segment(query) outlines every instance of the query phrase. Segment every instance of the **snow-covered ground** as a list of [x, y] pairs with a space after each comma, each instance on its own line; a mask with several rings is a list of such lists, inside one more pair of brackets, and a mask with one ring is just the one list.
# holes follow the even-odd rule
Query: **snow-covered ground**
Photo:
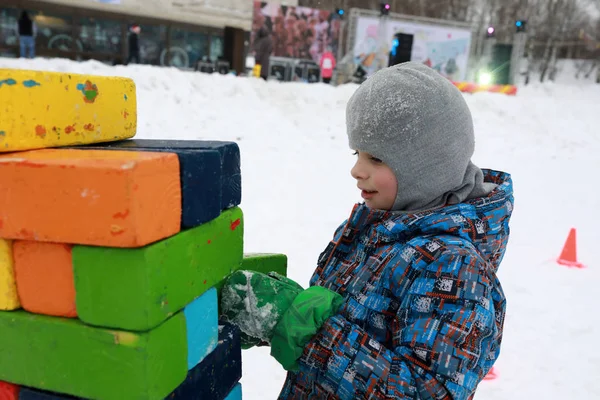
[[[600, 257], [593, 251], [600, 241], [600, 190], [597, 181], [600, 171], [600, 85], [576, 79], [565, 73], [558, 83], [522, 87], [516, 97], [485, 93], [465, 96], [473, 112], [477, 132], [476, 165], [510, 172], [514, 178], [515, 203], [509, 247], [499, 273], [508, 299], [508, 311], [501, 357], [496, 365], [498, 380], [482, 382], [476, 398], [493, 400], [520, 399], [600, 399], [600, 325], [598, 291]], [[349, 172], [354, 160], [346, 141], [344, 115], [346, 101], [356, 88], [354, 84], [336, 87], [290, 83], [284, 84], [230, 76], [209, 75], [148, 66], [110, 67], [97, 62], [77, 63], [65, 60], [32, 60], [0, 59], [0, 68], [38, 69], [131, 77], [137, 83], [139, 112], [138, 138], [208, 139], [236, 141], [241, 147], [246, 252], [282, 252], [289, 256], [289, 276], [305, 286], [314, 269], [317, 257], [327, 244], [334, 230], [360, 198]], [[244, 352], [244, 399], [275, 399], [285, 378], [284, 370], [269, 356], [267, 347]], [[587, 269], [569, 269], [555, 263], [571, 226], [577, 228], [579, 258]]]

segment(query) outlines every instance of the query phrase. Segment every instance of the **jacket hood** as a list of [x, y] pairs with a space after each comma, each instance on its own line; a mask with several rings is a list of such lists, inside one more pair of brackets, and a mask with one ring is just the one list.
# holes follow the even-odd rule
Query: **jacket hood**
[[374, 210], [370, 209], [363, 204], [358, 205], [350, 218], [349, 226], [355, 229], [362, 229], [374, 223], [375, 229], [376, 241], [380, 243], [407, 242], [415, 237], [424, 236], [457, 236], [472, 243], [486, 260], [490, 262], [496, 272], [503, 258], [509, 235], [509, 223], [513, 208], [513, 188], [510, 174], [483, 168], [484, 181], [497, 185], [494, 190], [486, 196], [467, 200], [461, 203], [423, 212], [408, 213]]

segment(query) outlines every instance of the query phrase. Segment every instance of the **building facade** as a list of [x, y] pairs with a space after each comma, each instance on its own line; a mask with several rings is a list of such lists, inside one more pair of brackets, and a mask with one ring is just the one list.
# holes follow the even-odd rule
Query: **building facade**
[[244, 47], [244, 32], [250, 31], [253, 11], [251, 0], [206, 0], [201, 2], [190, 0], [3, 0], [0, 9], [0, 56], [17, 57], [19, 53], [17, 21], [22, 11], [26, 10], [35, 21], [37, 27], [36, 52], [38, 56], [59, 57], [81, 60], [93, 59], [112, 64], [122, 63], [127, 59], [129, 27], [133, 24], [137, 24], [142, 28], [139, 37], [141, 63], [146, 64], [193, 68], [200, 59], [207, 58], [214, 60], [226, 58], [233, 64], [240, 64]]

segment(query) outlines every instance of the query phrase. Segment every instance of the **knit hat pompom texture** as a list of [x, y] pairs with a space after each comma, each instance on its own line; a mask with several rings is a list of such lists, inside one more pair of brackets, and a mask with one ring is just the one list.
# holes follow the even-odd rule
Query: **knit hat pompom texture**
[[472, 116], [460, 91], [449, 81], [434, 70], [420, 63], [408, 62], [380, 70], [364, 82], [351, 97], [347, 105], [346, 119], [349, 144], [352, 149], [368, 153], [381, 160], [392, 169], [398, 181], [398, 191], [392, 210], [411, 212], [436, 208], [449, 204], [454, 204], [490, 193], [490, 184], [483, 184], [483, 172], [471, 162], [475, 144]]

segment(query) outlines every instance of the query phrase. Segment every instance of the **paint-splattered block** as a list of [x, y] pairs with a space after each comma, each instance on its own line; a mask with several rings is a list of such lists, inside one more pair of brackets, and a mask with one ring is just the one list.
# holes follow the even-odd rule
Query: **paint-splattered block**
[[73, 257], [77, 311], [80, 319], [92, 325], [139, 331], [150, 329], [163, 321], [219, 282], [233, 271], [239, 269], [243, 255], [243, 217], [241, 209], [235, 207], [224, 212], [216, 219], [140, 249], [125, 249], [89, 246], [73, 246]]
[[[92, 149], [142, 151], [171, 152], [179, 156], [182, 197], [182, 211], [181, 226], [182, 230], [192, 228], [217, 217], [223, 209], [221, 205], [222, 174], [221, 169], [221, 155], [217, 150], [205, 149], [183, 149], [168, 147], [150, 146], [146, 147], [122, 146], [116, 144], [115, 146], [105, 146], [97, 145], [73, 147], [75, 149]], [[155, 141], [162, 143], [167, 143], [170, 141]], [[129, 143], [129, 141], [122, 141], [117, 143]]]
[[[216, 302], [216, 289], [211, 289], [190, 304], [184, 308], [183, 314], [185, 318], [185, 326], [187, 341], [187, 354], [188, 376], [192, 374], [191, 370], [197, 366], [208, 355], [212, 353], [220, 342], [219, 324], [218, 320]], [[55, 391], [40, 390], [39, 388], [22, 387], [19, 400], [66, 400], [81, 399], [83, 398]], [[86, 379], [94, 381], [102, 381], [103, 377], [95, 374]], [[0, 383], [0, 399], [5, 400], [2, 396], [2, 387]], [[180, 385], [186, 385], [187, 380]], [[144, 399], [153, 397], [138, 397]], [[129, 398], [124, 395], [120, 398]]]
[[242, 387], [241, 383], [238, 383], [225, 399], [226, 400], [242, 400]]
[[171, 153], [53, 149], [46, 149], [0, 155], [0, 238], [118, 247], [139, 247], [173, 235], [180, 231], [181, 207], [181, 194], [178, 156]]
[[0, 69], [0, 148], [0, 152], [4, 152], [120, 140], [133, 137], [136, 133], [137, 117], [136, 90], [134, 82], [130, 78], [93, 76], [59, 72]]
[[5, 400], [18, 400], [19, 398], [20, 387], [17, 385], [6, 382], [0, 381], [0, 399]]
[[30, 241], [13, 241], [13, 252], [15, 276], [19, 298], [23, 309], [32, 313], [73, 318], [77, 316], [75, 304], [75, 290], [71, 252], [72, 246], [67, 244]]
[[0, 310], [12, 310], [20, 308], [20, 302], [19, 302], [15, 279], [12, 246], [12, 242], [4, 239], [0, 239]]
[[171, 400], [224, 399], [235, 388], [242, 376], [241, 343], [238, 329], [232, 325], [224, 322], [219, 328], [219, 343], [216, 349], [211, 353], [197, 366], [189, 372], [185, 381], [172, 393], [167, 398]]
[[240, 155], [239, 147], [235, 142], [221, 141], [185, 140], [164, 140], [142, 139], [135, 139], [101, 144], [107, 148], [124, 149], [132, 149], [148, 151], [152, 151], [158, 149], [175, 152], [179, 150], [214, 150], [218, 151], [221, 157], [222, 174], [221, 183], [221, 210], [227, 209], [241, 204], [241, 178]]
[[141, 333], [101, 329], [89, 326], [76, 319], [69, 319], [31, 314], [21, 310], [0, 313], [0, 379], [28, 387], [86, 398], [103, 399], [157, 399], [164, 398], [182, 383], [188, 374], [186, 319], [183, 312], [178, 313], [153, 330]]

